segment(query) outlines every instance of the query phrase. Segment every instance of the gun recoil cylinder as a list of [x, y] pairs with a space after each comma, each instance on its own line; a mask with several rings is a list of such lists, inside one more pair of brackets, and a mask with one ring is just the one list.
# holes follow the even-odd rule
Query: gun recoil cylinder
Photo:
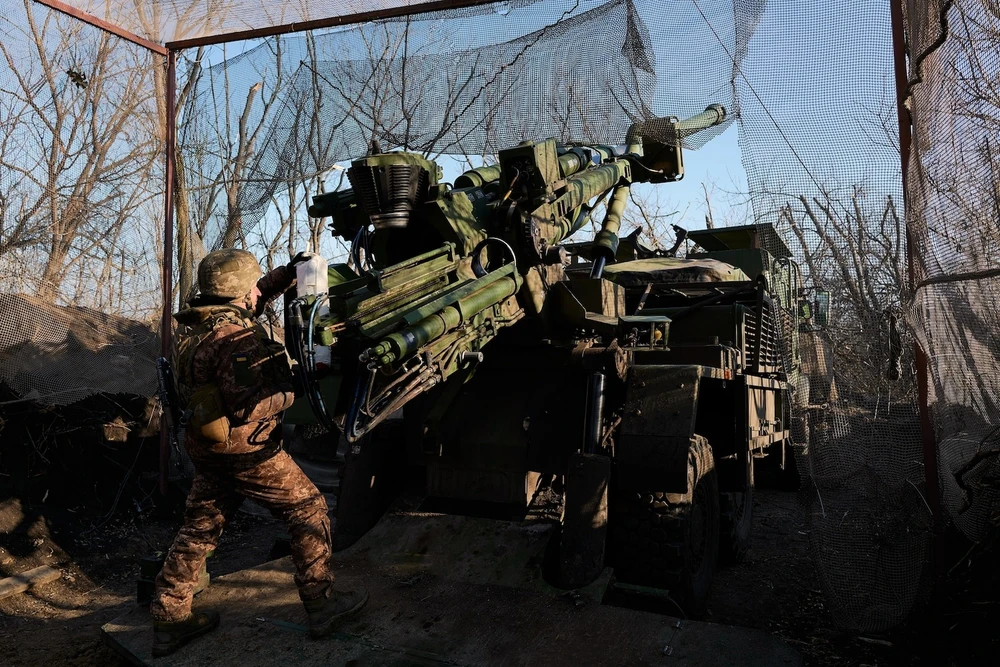
[[515, 273], [498, 279], [489, 281], [484, 287], [424, 318], [415, 324], [389, 336], [368, 350], [368, 357], [383, 366], [404, 360], [426, 345], [461, 325], [466, 320], [514, 295], [520, 287], [520, 281]]

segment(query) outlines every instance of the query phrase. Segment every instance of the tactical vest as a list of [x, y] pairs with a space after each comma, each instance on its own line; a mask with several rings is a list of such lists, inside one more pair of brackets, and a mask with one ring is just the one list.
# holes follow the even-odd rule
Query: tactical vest
[[222, 326], [235, 325], [245, 329], [254, 329], [257, 336], [267, 349], [267, 355], [263, 366], [265, 382], [278, 384], [291, 381], [291, 373], [281, 344], [270, 340], [262, 326], [254, 320], [249, 312], [239, 307], [228, 305], [202, 306], [182, 311], [175, 316], [179, 324], [175, 336], [172, 364], [174, 368], [178, 400], [187, 417], [188, 422], [197, 434], [210, 442], [228, 442], [231, 434], [231, 424], [222, 397], [214, 383], [199, 385], [195, 377], [194, 366], [195, 356], [202, 343]]

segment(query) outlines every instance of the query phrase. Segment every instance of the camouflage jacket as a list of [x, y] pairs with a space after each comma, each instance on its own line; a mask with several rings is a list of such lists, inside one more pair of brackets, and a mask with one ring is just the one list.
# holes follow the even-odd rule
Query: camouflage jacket
[[293, 285], [294, 275], [283, 266], [261, 278], [257, 285], [261, 293], [254, 313], [236, 304], [198, 305], [196, 301], [173, 316], [178, 324], [174, 340], [173, 364], [181, 410], [188, 408], [197, 390], [215, 385], [222, 415], [228, 419], [228, 436], [224, 442], [208, 439], [189, 424], [185, 433], [185, 446], [194, 462], [235, 468], [250, 467], [278, 452], [278, 415], [292, 405], [294, 398], [291, 372], [283, 345], [272, 340], [256, 320], [270, 302]]

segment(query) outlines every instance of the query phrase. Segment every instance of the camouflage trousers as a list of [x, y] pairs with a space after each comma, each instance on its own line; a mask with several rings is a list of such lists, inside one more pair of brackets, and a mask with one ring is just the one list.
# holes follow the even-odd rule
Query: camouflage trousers
[[183, 619], [190, 613], [194, 590], [198, 582], [199, 573], [208, 553], [216, 547], [226, 521], [239, 507], [245, 497], [266, 508], [278, 519], [286, 523], [291, 539], [292, 559], [296, 570], [295, 581], [302, 601], [324, 597], [334, 578], [329, 561], [332, 552], [330, 524], [324, 497], [285, 451], [280, 451], [277, 455], [247, 470], [230, 472], [196, 467], [196, 473], [186, 503], [184, 522], [167, 554], [163, 567], [156, 579], [156, 589], [150, 609], [154, 620], [173, 621]]

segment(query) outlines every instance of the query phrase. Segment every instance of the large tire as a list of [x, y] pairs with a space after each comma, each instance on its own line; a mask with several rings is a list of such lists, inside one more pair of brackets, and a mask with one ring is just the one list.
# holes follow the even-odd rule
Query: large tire
[[703, 616], [707, 609], [707, 600], [717, 564], [719, 548], [719, 500], [718, 481], [711, 447], [705, 438], [696, 435], [692, 440], [688, 457], [688, 491], [684, 493], [616, 491], [612, 503], [611, 538], [616, 577], [622, 582], [667, 589], [689, 617], [696, 618]]
[[735, 564], [743, 561], [751, 546], [753, 511], [753, 490], [754, 484], [753, 459], [748, 457], [745, 474], [746, 492], [727, 492], [720, 494], [720, 561], [725, 564]]

